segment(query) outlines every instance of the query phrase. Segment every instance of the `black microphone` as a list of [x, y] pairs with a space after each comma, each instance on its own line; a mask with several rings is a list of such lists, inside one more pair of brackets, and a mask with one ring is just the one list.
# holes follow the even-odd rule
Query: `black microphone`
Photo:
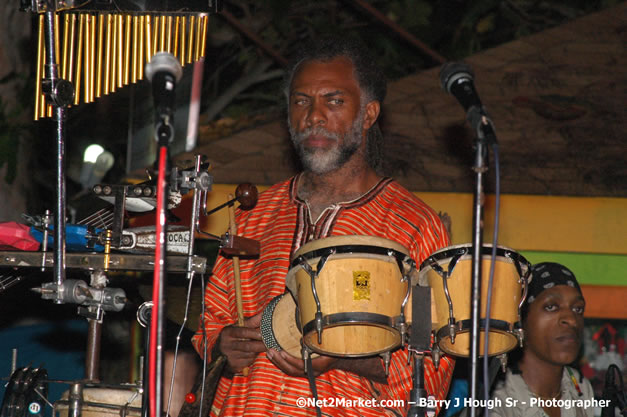
[[442, 67], [440, 73], [440, 79], [442, 88], [456, 98], [467, 113], [467, 118], [473, 130], [477, 131], [481, 123], [488, 124], [490, 120], [479, 98], [474, 86], [474, 75], [469, 65], [459, 62], [449, 62]]
[[152, 87], [156, 118], [156, 134], [158, 142], [167, 144], [173, 140], [174, 135], [173, 122], [173, 118], [175, 106], [175, 91], [176, 83], [182, 78], [182, 67], [179, 61], [171, 53], [165, 52], [158, 52], [145, 67], [145, 74], [147, 79], [152, 83]]

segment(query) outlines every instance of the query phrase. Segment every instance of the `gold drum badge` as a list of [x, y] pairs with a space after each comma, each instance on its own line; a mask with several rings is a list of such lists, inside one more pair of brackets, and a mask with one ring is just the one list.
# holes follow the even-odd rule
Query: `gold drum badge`
[[353, 271], [353, 300], [370, 300], [371, 284], [371, 279], [369, 271]]

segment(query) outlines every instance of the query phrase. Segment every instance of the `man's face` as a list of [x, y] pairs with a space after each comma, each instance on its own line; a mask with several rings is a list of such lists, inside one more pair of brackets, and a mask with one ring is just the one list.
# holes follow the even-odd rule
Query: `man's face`
[[543, 291], [530, 305], [524, 324], [525, 336], [525, 355], [529, 354], [554, 365], [567, 365], [573, 362], [578, 355], [582, 340], [583, 324], [583, 314], [585, 307], [585, 302], [579, 291], [572, 287], [565, 285], [558, 285]]
[[365, 109], [360, 106], [361, 90], [354, 77], [352, 64], [347, 58], [337, 58], [330, 61], [310, 61], [303, 63], [293, 78], [290, 90], [289, 117], [288, 121], [291, 137], [306, 171], [322, 174], [333, 171], [343, 166], [362, 145], [365, 131], [364, 126]]

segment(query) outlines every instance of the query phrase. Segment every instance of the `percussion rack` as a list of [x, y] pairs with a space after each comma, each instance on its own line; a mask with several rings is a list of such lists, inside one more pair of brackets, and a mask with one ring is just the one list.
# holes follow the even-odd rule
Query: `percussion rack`
[[[52, 256], [47, 252], [5, 252], [0, 254], [0, 265], [16, 269], [32, 267], [43, 269], [52, 265], [55, 281], [44, 284], [36, 290], [45, 299], [50, 299], [59, 304], [70, 302], [80, 304], [79, 313], [89, 320], [86, 372], [87, 381], [97, 381], [102, 319], [105, 310], [120, 311], [126, 303], [126, 297], [123, 290], [106, 288], [106, 272], [111, 269], [130, 270], [154, 270], [154, 256], [111, 253], [111, 231], [106, 231], [105, 254], [83, 253], [66, 253], [65, 122], [67, 108], [72, 105], [91, 102], [124, 86], [142, 79], [144, 66], [157, 51], [171, 52], [184, 64], [203, 58], [209, 13], [217, 12], [221, 6], [220, 0], [205, 0], [199, 9], [186, 8], [174, 11], [157, 9], [122, 11], [114, 0], [81, 0], [80, 4], [74, 0], [21, 0], [21, 10], [36, 13], [38, 17], [35, 113], [35, 120], [51, 116], [56, 124], [57, 159], [56, 180], [56, 202], [54, 214], [54, 251]], [[169, 271], [186, 272], [188, 277], [205, 272], [206, 259], [192, 256], [193, 244], [189, 244], [188, 256], [164, 256]], [[92, 279], [90, 286], [80, 280], [65, 280], [66, 268], [76, 268], [90, 271]], [[163, 1], [146, 1], [161, 6]], [[106, 6], [97, 11], [93, 6]], [[199, 5], [197, 0], [187, 2]]]

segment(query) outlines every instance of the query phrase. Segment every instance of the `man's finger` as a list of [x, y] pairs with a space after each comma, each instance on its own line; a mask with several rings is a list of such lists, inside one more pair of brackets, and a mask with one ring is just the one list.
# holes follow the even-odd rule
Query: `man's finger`
[[248, 339], [262, 341], [261, 333], [259, 329], [246, 327], [230, 326], [226, 331], [225, 335], [229, 338], [244, 340]]
[[245, 320], [244, 326], [250, 328], [259, 328], [261, 323], [261, 320], [263, 312], [259, 312], [259, 313], [246, 319]]
[[255, 354], [261, 353], [266, 351], [266, 348], [263, 342], [253, 341], [248, 341], [244, 342], [240, 341], [233, 341], [224, 346], [227, 347], [231, 350], [235, 352], [249, 352]]

